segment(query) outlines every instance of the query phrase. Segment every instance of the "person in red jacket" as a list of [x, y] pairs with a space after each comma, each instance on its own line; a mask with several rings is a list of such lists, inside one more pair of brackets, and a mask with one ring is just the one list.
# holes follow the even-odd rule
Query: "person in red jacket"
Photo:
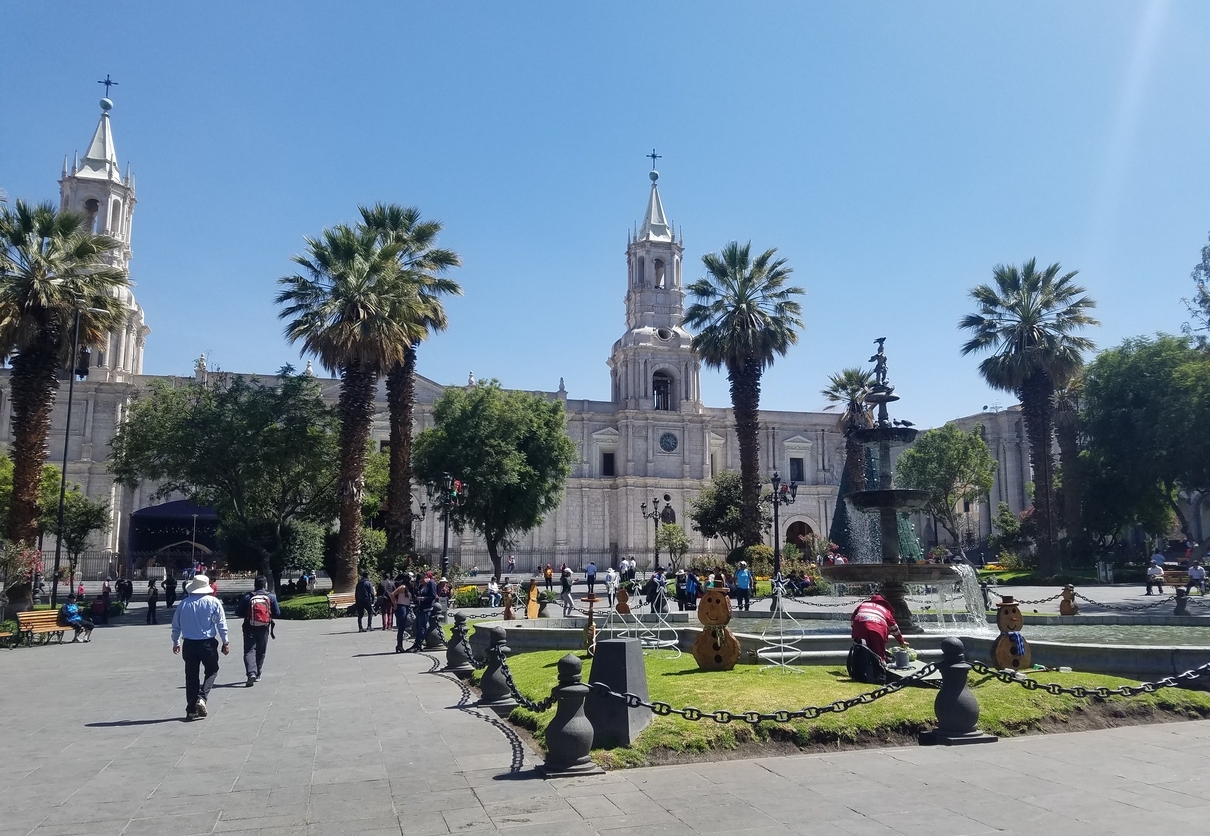
[[855, 643], [864, 643], [883, 662], [886, 658], [886, 646], [888, 637], [893, 636], [904, 648], [908, 644], [902, 635], [894, 617], [890, 603], [881, 594], [876, 594], [858, 605], [853, 613], [851, 621], [852, 638]]

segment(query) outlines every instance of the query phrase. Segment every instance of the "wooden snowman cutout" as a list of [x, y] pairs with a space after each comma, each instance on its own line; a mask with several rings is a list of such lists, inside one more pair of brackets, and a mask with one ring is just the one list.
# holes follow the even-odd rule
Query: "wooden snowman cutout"
[[1074, 596], [1075, 598], [1074, 586], [1069, 584], [1065, 586], [1061, 594], [1060, 610], [1060, 614], [1066, 616], [1072, 616], [1078, 614], [1078, 607], [1075, 603]]
[[631, 609], [629, 603], [629, 594], [625, 587], [619, 589], [616, 595], [616, 603], [614, 608], [616, 613], [620, 615], [631, 614]]
[[698, 618], [705, 627], [694, 642], [692, 651], [700, 669], [711, 671], [731, 671], [739, 660], [741, 649], [738, 641], [727, 626], [731, 618], [731, 607], [727, 588], [716, 587], [707, 590], [699, 602], [697, 610]]
[[1024, 670], [1032, 666], [1032, 651], [1020, 632], [1023, 625], [1023, 616], [1018, 605], [1011, 596], [1002, 596], [1002, 601], [997, 604], [997, 624], [1000, 634], [992, 646], [992, 661], [997, 669]]

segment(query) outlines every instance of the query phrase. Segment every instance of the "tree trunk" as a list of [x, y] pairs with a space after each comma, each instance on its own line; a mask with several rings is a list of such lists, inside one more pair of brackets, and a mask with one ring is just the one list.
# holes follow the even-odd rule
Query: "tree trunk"
[[1074, 422], [1063, 421], [1056, 427], [1056, 435], [1059, 446], [1063, 489], [1063, 520], [1068, 540], [1073, 542], [1084, 539], [1082, 506], [1083, 496], [1081, 465], [1079, 458], [1078, 435]]
[[387, 554], [397, 558], [414, 553], [412, 506], [412, 480], [411, 457], [416, 351], [414, 345], [406, 350], [404, 363], [391, 369], [386, 376], [386, 384], [390, 429], [389, 466], [389, 479], [385, 507], [385, 529], [387, 540]]
[[59, 341], [51, 330], [44, 329], [35, 342], [12, 359], [11, 389], [13, 442], [10, 454], [14, 464], [13, 487], [7, 538], [14, 543], [34, 543], [41, 509], [39, 501], [42, 470], [47, 460], [51, 419], [58, 382], [59, 362]]
[[759, 497], [761, 482], [759, 467], [759, 411], [760, 385], [762, 369], [759, 360], [748, 358], [739, 368], [731, 368], [728, 373], [740, 459], [741, 487], [741, 500], [743, 520], [743, 546], [760, 545], [763, 541], [759, 510]]
[[1053, 383], [1046, 371], [1036, 371], [1028, 378], [1018, 393], [1022, 404], [1022, 412], [1030, 448], [1030, 459], [1035, 487], [1033, 504], [1037, 522], [1039, 570], [1043, 576], [1057, 574], [1061, 569], [1055, 544], [1055, 516], [1053, 512], [1053, 483], [1054, 463], [1052, 451], [1053, 427]]
[[499, 552], [499, 541], [485, 538], [486, 543], [493, 569], [493, 577], [499, 579], [503, 577], [502, 572], [502, 561]]
[[341, 423], [340, 437], [339, 514], [340, 527], [336, 563], [336, 576], [332, 579], [335, 592], [350, 592], [356, 586], [361, 545], [362, 510], [361, 505], [366, 459], [377, 379], [377, 375], [359, 364], [350, 364], [344, 367], [338, 407]]

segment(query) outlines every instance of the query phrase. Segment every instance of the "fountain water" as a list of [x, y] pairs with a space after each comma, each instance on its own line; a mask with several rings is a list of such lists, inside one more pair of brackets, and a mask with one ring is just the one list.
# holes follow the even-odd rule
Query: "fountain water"
[[823, 576], [834, 583], [876, 582], [882, 595], [890, 602], [897, 622], [904, 633], [922, 632], [906, 602], [907, 584], [951, 582], [961, 576], [954, 566], [904, 561], [905, 552], [917, 559], [915, 539], [904, 534], [906, 513], [924, 508], [929, 495], [924, 491], [893, 488], [892, 449], [912, 443], [918, 433], [905, 422], [890, 420], [887, 404], [900, 400], [887, 380], [887, 363], [883, 344], [886, 338], [879, 338], [877, 354], [873, 358], [876, 382], [864, 399], [877, 410], [874, 426], [851, 431], [865, 453], [867, 489], [850, 493], [846, 498], [852, 512], [849, 519], [857, 521], [851, 540], [859, 550], [848, 564], [822, 567]]

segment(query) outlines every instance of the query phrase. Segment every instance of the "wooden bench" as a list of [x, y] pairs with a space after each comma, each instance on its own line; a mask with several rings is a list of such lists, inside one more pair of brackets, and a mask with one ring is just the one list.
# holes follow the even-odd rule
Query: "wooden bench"
[[329, 609], [329, 617], [335, 616], [338, 610], [347, 609], [355, 605], [356, 601], [355, 593], [333, 593], [329, 592], [327, 596], [327, 600]]
[[34, 637], [39, 635], [43, 636], [42, 643], [49, 643], [52, 636], [57, 635], [58, 643], [62, 644], [64, 633], [68, 629], [58, 623], [58, 610], [38, 610], [18, 613], [17, 617], [19, 628], [18, 644], [23, 640], [32, 645], [34, 641]]
[[0, 631], [0, 642], [3, 642], [5, 647], [11, 649], [13, 645], [13, 640], [14, 634], [10, 631]]

